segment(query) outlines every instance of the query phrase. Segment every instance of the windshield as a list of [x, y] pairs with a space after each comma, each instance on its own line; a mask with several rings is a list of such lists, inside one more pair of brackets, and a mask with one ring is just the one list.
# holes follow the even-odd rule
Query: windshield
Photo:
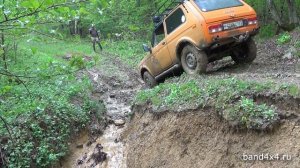
[[201, 10], [205, 12], [210, 11], [226, 8], [240, 6], [244, 5], [243, 4], [240, 0], [195, 0], [195, 2]]

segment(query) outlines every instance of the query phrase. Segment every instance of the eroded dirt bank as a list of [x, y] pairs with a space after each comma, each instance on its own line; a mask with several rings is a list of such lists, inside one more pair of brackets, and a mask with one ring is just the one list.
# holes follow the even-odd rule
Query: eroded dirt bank
[[[293, 119], [283, 120], [279, 127], [269, 132], [243, 131], [238, 131], [231, 128], [224, 120], [220, 119], [212, 109], [188, 111], [177, 113], [172, 112], [154, 113], [150, 109], [138, 107], [134, 109], [136, 113], [123, 136], [128, 150], [127, 163], [128, 167], [132, 168], [151, 167], [157, 167], [172, 168], [176, 167], [181, 168], [187, 167], [191, 168], [242, 167], [260, 168], [269, 167], [299, 167], [300, 163], [299, 157], [300, 151], [300, 121], [298, 117], [294, 117]], [[246, 156], [261, 154], [268, 154], [274, 156], [279, 153], [279, 159], [283, 159], [283, 155], [286, 155], [285, 160], [277, 160], [274, 158], [270, 162], [271, 156], [263, 161], [245, 161]]]

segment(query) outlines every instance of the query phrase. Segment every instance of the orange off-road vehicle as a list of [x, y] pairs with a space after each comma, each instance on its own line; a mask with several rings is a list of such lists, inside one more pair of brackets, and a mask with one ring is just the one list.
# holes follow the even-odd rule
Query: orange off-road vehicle
[[[163, 12], [158, 12], [158, 16], [153, 17], [155, 27], [150, 47], [143, 45], [145, 51], [150, 53], [143, 59], [139, 65], [140, 75], [148, 86], [152, 87], [156, 85], [157, 81], [176, 69], [181, 68], [188, 74], [192, 74], [205, 73], [208, 63], [230, 55], [236, 63], [251, 63], [256, 57], [256, 45], [252, 37], [257, 34], [259, 29], [256, 11], [242, 0], [183, 0], [182, 2], [174, 1], [166, 7], [164, 6]], [[169, 7], [175, 3], [171, 10]], [[164, 5], [168, 2], [166, 1]]]

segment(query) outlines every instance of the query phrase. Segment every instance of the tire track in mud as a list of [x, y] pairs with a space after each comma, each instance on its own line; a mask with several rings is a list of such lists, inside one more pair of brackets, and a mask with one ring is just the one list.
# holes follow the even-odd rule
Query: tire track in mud
[[262, 53], [252, 64], [248, 65], [240, 65], [236, 64], [229, 58], [224, 59], [216, 62], [209, 65], [207, 74], [208, 76], [225, 77], [235, 77], [239, 79], [251, 81], [264, 82], [268, 82], [270, 81], [283, 84], [283, 83], [300, 85], [300, 60], [292, 60], [289, 62], [284, 62], [281, 60], [277, 60], [280, 62], [275, 62], [262, 57]]

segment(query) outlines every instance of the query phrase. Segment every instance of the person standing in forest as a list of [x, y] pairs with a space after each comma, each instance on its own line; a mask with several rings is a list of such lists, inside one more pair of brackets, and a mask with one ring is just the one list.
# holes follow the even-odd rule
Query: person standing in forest
[[102, 51], [102, 47], [100, 43], [100, 37], [98, 32], [97, 29], [96, 29], [94, 24], [92, 24], [91, 28], [89, 30], [89, 34], [90, 34], [93, 45], [93, 48], [96, 53], [96, 49], [95, 44], [97, 43], [101, 51]]

